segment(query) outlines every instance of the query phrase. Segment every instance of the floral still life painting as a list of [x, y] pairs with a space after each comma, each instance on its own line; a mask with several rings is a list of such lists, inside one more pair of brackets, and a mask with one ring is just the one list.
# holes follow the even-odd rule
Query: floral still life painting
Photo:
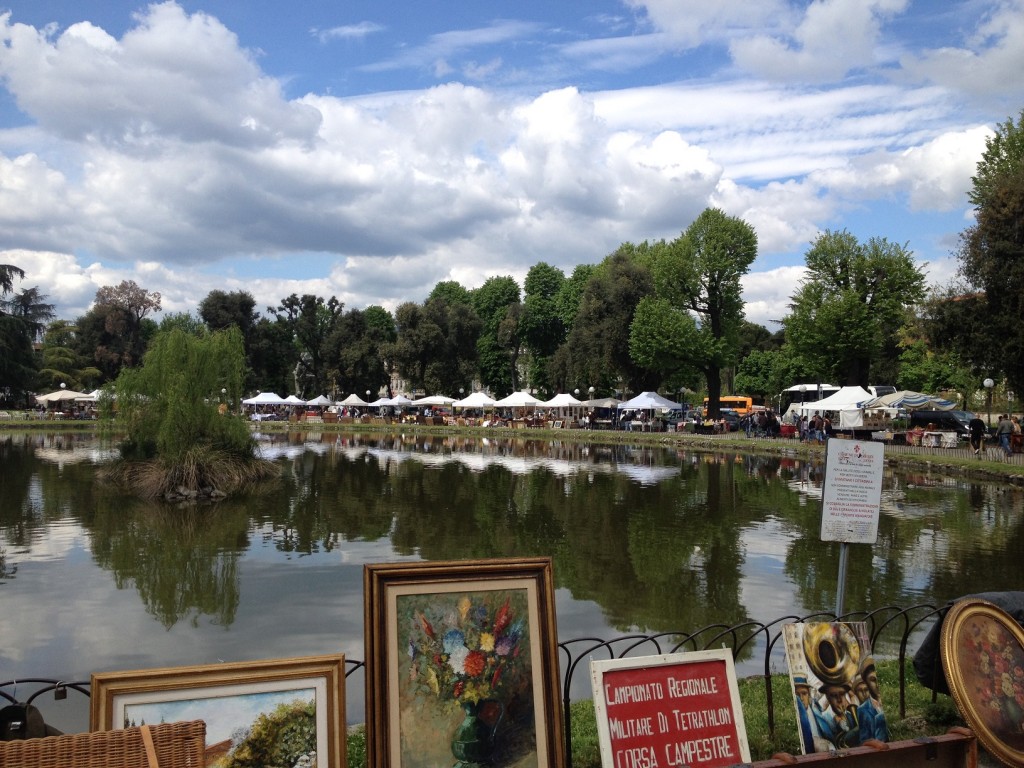
[[401, 715], [402, 766], [453, 765], [464, 768], [485, 764], [491, 766], [536, 765], [536, 735], [533, 726], [533, 690], [528, 599], [526, 589], [456, 591], [442, 595], [408, 594], [397, 599], [399, 649], [404, 649], [399, 661], [398, 690]]
[[994, 604], [981, 599], [965, 599], [953, 605], [942, 624], [942, 664], [951, 692], [959, 709], [986, 749], [1006, 765], [1017, 766], [1024, 764], [1024, 630], [1011, 615]]

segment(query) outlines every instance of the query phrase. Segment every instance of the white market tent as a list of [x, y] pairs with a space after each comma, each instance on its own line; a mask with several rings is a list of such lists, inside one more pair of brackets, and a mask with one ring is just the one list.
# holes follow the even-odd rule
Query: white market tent
[[457, 401], [453, 398], [442, 395], [430, 395], [416, 400], [411, 403], [412, 407], [436, 407], [451, 406]]
[[390, 406], [394, 405], [394, 401], [390, 398], [386, 397], [379, 397], [378, 399], [370, 403], [366, 404], [370, 407]]
[[72, 401], [89, 396], [85, 393], [67, 389], [63, 389], [35, 397], [37, 402], [46, 404], [67, 401]]
[[541, 401], [529, 393], [524, 391], [520, 391], [512, 393], [506, 397], [496, 401], [493, 403], [495, 407], [510, 407], [515, 408], [538, 407], [542, 405]]
[[954, 402], [940, 397], [907, 390], [902, 390], [865, 401], [861, 404], [864, 409], [893, 408], [904, 408], [908, 410], [928, 409], [941, 410], [954, 410], [958, 405]]
[[809, 413], [829, 411], [839, 411], [859, 408], [861, 403], [873, 399], [873, 395], [860, 386], [844, 386], [837, 392], [823, 399], [812, 402], [801, 403], [795, 406], [800, 410]]
[[245, 399], [241, 402], [246, 405], [285, 405], [289, 402], [272, 392], [261, 392], [253, 397]]
[[682, 408], [681, 404], [671, 401], [652, 391], [646, 391], [627, 401], [621, 402], [616, 406], [618, 410], [651, 410], [658, 409], [679, 410]]
[[411, 405], [413, 401], [409, 398], [404, 395], [400, 394], [391, 398], [390, 404], [394, 406], [403, 407]]
[[293, 394], [288, 396], [284, 400], [285, 404], [292, 405], [306, 405], [306, 401]]
[[325, 395], [320, 395], [317, 397], [312, 399], [305, 402], [306, 405], [311, 406], [318, 406], [320, 407], [332, 405], [332, 401]]
[[540, 406], [547, 408], [555, 408], [578, 407], [584, 404], [572, 395], [567, 393], [559, 393], [549, 400], [541, 403]]
[[455, 401], [450, 404], [455, 408], [490, 408], [494, 406], [496, 401], [492, 398], [482, 392], [474, 392], [464, 398]]
[[861, 403], [873, 399], [873, 395], [860, 386], [844, 386], [837, 392], [821, 400], [799, 404], [796, 408], [807, 414], [819, 413], [823, 414], [827, 411], [838, 412], [840, 417], [835, 427], [842, 429], [854, 429], [863, 426], [863, 410]]
[[614, 409], [619, 405], [621, 401], [615, 398], [609, 398], [599, 398], [583, 401], [583, 405], [589, 408], [600, 409]]
[[339, 405], [352, 406], [360, 406], [364, 407], [368, 405], [368, 403], [362, 399], [356, 394], [353, 393], [338, 403]]

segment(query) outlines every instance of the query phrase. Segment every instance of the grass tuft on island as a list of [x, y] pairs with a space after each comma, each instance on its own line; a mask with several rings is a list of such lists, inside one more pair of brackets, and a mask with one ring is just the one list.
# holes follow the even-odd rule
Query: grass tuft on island
[[142, 460], [120, 458], [98, 470], [102, 479], [128, 489], [141, 498], [175, 500], [216, 499], [249, 489], [280, 474], [280, 470], [274, 462], [248, 455], [242, 455], [206, 446], [196, 446], [183, 452], [171, 461], [158, 457]]

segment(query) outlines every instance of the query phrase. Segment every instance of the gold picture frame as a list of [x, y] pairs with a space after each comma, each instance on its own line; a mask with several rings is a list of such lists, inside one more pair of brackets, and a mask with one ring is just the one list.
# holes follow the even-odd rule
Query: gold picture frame
[[981, 599], [972, 598], [958, 602], [949, 610], [942, 624], [940, 649], [943, 668], [950, 690], [959, 710], [982, 744], [993, 756], [1008, 766], [1024, 766], [1024, 707], [1019, 699], [1024, 681], [1024, 630], [1009, 614], [994, 604]]
[[558, 768], [564, 764], [564, 739], [561, 713], [557, 637], [551, 557], [535, 558], [373, 564], [364, 566], [367, 732], [367, 765], [371, 768], [411, 768], [442, 764], [465, 768], [485, 763], [494, 768], [513, 765]]
[[308, 747], [315, 752], [317, 766], [345, 768], [345, 661], [341, 654], [206, 665], [95, 673], [91, 677], [90, 730], [103, 731], [150, 723], [203, 719], [207, 726], [207, 766], [213, 766], [233, 749], [252, 748], [247, 737], [255, 731], [264, 735], [289, 721], [301, 723], [304, 730], [310, 721], [315, 725]]

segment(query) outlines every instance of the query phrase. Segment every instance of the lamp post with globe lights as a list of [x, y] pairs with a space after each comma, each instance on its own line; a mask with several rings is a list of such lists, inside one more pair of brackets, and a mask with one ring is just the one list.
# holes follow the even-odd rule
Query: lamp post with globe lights
[[985, 387], [987, 394], [987, 403], [988, 413], [987, 422], [990, 428], [991, 427], [992, 393], [994, 382], [992, 378], [985, 378], [982, 385]]

